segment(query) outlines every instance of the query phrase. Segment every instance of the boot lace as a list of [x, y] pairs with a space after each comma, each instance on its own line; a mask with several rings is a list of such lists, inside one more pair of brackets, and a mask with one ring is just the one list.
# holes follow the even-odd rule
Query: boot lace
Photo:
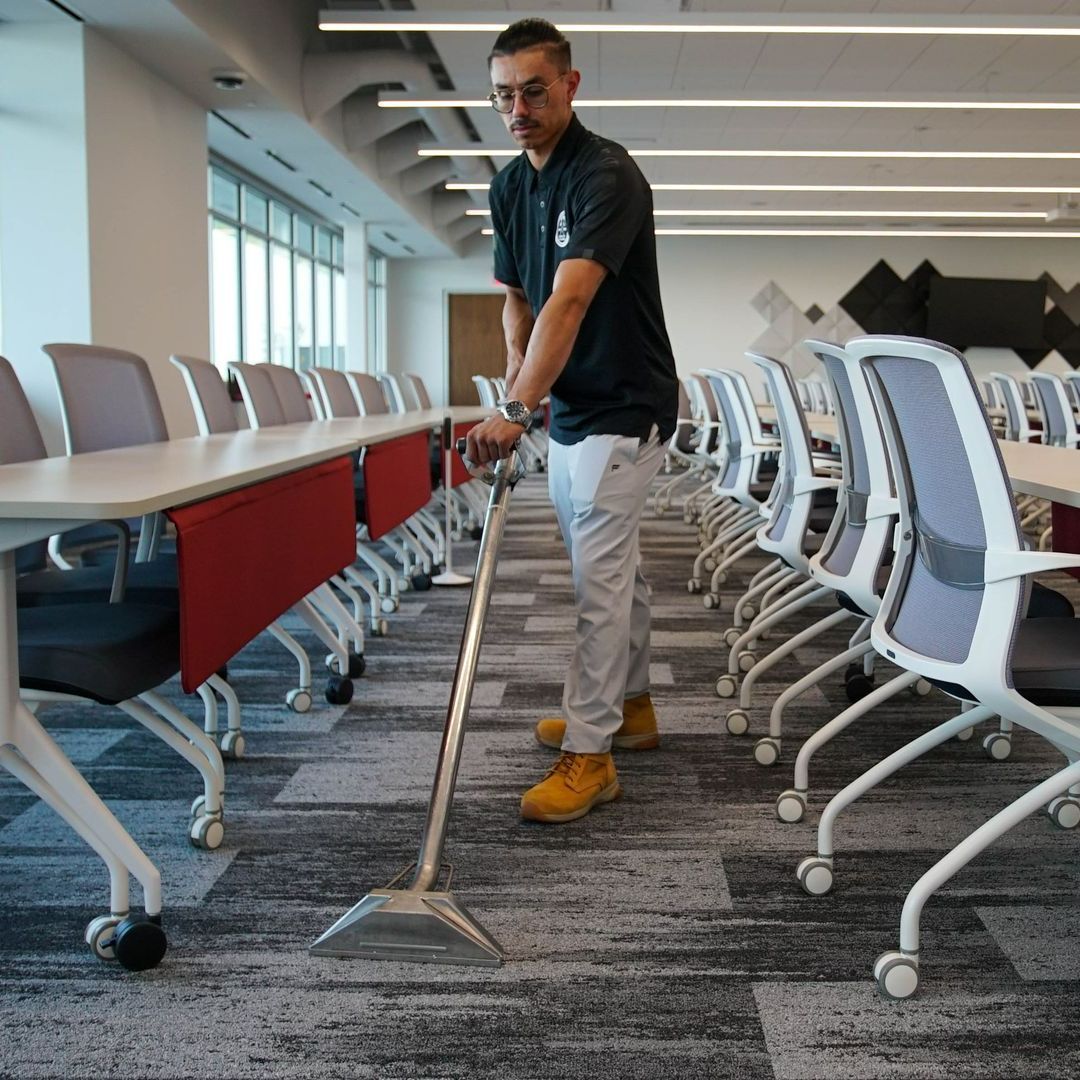
[[558, 760], [548, 772], [548, 776], [561, 775], [569, 779], [574, 779], [581, 771], [584, 766], [585, 758], [581, 755], [570, 752], [563, 752]]

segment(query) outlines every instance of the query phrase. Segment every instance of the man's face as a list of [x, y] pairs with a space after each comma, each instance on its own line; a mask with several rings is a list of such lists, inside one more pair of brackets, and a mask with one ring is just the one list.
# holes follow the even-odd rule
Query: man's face
[[571, 104], [581, 77], [577, 71], [561, 72], [549, 58], [547, 50], [541, 45], [506, 56], [492, 58], [490, 72], [493, 89], [497, 91], [520, 91], [530, 86], [547, 86], [547, 104], [540, 108], [530, 107], [519, 92], [515, 95], [512, 111], [500, 115], [518, 146], [523, 149], [542, 151], [562, 134], [571, 118]]

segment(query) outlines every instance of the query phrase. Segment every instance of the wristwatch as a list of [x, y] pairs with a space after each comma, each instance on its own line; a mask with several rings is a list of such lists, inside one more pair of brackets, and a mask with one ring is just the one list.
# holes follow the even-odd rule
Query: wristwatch
[[498, 410], [506, 421], [520, 425], [527, 431], [531, 425], [532, 412], [523, 401], [513, 400], [502, 403]]

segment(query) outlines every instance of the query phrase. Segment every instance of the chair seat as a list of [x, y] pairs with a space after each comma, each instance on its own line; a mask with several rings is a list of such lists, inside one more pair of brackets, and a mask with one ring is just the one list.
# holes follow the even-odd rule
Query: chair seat
[[1033, 703], [1046, 706], [1080, 706], [1080, 620], [1072, 618], [1029, 618], [1020, 625], [1012, 657], [1013, 681], [1016, 690]]
[[[113, 582], [113, 567], [102, 565], [66, 571], [55, 569], [37, 571], [17, 578], [17, 600], [19, 608], [33, 608], [45, 606], [108, 602]], [[148, 563], [134, 563], [129, 568], [125, 600], [134, 603], [173, 608], [179, 606], [176, 557], [166, 556]]]
[[180, 671], [179, 613], [174, 609], [131, 603], [113, 604], [73, 604], [18, 609], [20, 683], [24, 688], [76, 695], [105, 704], [116, 704], [159, 686]]

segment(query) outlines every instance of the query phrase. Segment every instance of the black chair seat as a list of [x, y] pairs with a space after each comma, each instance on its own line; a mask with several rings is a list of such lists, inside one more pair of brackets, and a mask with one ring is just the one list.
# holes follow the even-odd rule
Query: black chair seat
[[[33, 608], [45, 606], [108, 602], [113, 582], [113, 567], [103, 565], [64, 571], [56, 569], [39, 571], [17, 578], [17, 600], [19, 608]], [[179, 606], [176, 557], [165, 556], [148, 563], [133, 563], [129, 568], [125, 599], [133, 603], [172, 608]]]
[[105, 704], [116, 704], [161, 685], [180, 670], [179, 616], [175, 609], [130, 603], [114, 604], [72, 604], [19, 609], [18, 619], [20, 683], [24, 688], [77, 695]]
[[1080, 621], [1072, 618], [1029, 618], [1020, 625], [1012, 657], [1013, 681], [1016, 690], [1033, 703], [1046, 706], [1080, 706]]

